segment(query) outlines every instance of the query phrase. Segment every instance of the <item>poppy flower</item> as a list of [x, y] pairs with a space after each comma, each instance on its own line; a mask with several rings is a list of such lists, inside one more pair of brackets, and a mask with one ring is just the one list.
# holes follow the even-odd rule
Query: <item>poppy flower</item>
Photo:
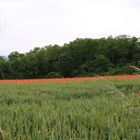
[[140, 91], [138, 91], [137, 94], [140, 94]]

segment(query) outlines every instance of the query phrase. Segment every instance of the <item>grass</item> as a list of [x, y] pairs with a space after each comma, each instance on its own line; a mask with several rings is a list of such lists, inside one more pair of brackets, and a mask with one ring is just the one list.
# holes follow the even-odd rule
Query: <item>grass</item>
[[18, 84], [10, 83], [0, 84], [0, 125], [3, 130], [5, 140], [140, 140], [140, 95], [135, 93], [140, 90], [140, 79], [136, 79], [106, 80], [105, 79], [92, 81], [71, 82], [63, 83], [46, 83]]

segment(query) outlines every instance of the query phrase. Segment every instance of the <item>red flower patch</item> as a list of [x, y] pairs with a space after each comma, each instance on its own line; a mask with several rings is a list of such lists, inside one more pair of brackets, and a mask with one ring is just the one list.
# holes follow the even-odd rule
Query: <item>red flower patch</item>
[[[18, 83], [16, 84], [25, 83], [34, 83], [49, 82], [59, 82], [57, 83], [61, 82], [60, 83], [64, 82], [73, 81], [81, 81], [94, 80], [107, 78], [120, 79], [129, 79], [136, 78], [140, 78], [140, 75], [118, 75], [114, 76], [104, 76], [92, 77], [88, 77], [72, 78], [60, 78], [44, 79], [32, 79], [16, 80], [0, 80], [0, 83]], [[140, 91], [138, 91], [138, 94], [140, 94]]]
[[138, 91], [137, 94], [140, 94], [140, 91]]

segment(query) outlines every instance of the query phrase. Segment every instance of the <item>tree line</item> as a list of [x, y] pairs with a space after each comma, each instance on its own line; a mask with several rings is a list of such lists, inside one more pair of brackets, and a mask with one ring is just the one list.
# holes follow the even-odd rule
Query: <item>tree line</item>
[[27, 53], [20, 53], [16, 51], [11, 53], [6, 57], [0, 56], [0, 79], [14, 79], [37, 78], [45, 78], [68, 77], [74, 77], [104, 75], [130, 74], [137, 72], [131, 66], [135, 66], [139, 68], [140, 66], [140, 39], [136, 37], [132, 37], [124, 35], [120, 36], [114, 37], [110, 36], [106, 38], [94, 39], [87, 38], [83, 39], [79, 38], [62, 46], [56, 45], [51, 45], [39, 48], [37, 47]]

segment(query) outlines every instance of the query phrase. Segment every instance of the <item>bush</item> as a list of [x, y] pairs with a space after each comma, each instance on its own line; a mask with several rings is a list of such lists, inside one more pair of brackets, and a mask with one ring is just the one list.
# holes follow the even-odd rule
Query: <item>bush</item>
[[107, 71], [107, 75], [116, 75], [127, 74], [131, 74], [135, 73], [135, 70], [133, 69], [128, 66], [123, 66], [125, 67], [120, 67], [110, 68], [108, 72]]
[[49, 74], [48, 72], [47, 78], [62, 78], [63, 77], [60, 73], [56, 72], [50, 72]]

